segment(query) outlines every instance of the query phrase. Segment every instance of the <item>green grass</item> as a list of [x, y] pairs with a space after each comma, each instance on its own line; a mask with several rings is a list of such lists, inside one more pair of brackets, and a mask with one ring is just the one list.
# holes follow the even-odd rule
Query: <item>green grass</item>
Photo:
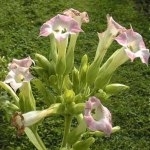
[[[86, 52], [92, 61], [98, 41], [97, 32], [101, 32], [105, 30], [106, 26], [106, 14], [112, 15], [115, 20], [124, 26], [129, 28], [131, 23], [133, 29], [143, 35], [147, 47], [150, 47], [150, 26], [148, 18], [143, 12], [136, 9], [137, 7], [133, 1], [129, 0], [124, 0], [120, 1], [116, 0], [111, 1], [109, 0], [79, 0], [81, 1], [73, 0], [70, 1], [66, 0], [51, 1], [53, 0], [16, 0], [18, 1], [10, 0], [0, 2], [0, 11], [1, 9], [0, 18], [0, 56], [4, 58], [0, 62], [0, 67], [1, 71], [0, 75], [0, 79], [3, 80], [6, 72], [7, 63], [14, 58], [21, 58], [30, 55], [34, 58], [34, 53], [36, 52], [46, 54], [49, 48], [49, 42], [48, 38], [39, 38], [38, 35], [40, 26], [47, 20], [64, 10], [71, 7], [83, 11], [87, 11], [90, 18], [90, 22], [82, 27], [84, 31], [80, 36], [77, 43], [76, 52], [76, 63], [78, 64], [82, 55]], [[130, 90], [110, 98], [109, 100], [104, 102], [111, 111], [113, 116], [113, 124], [121, 126], [120, 132], [112, 134], [110, 138], [98, 138], [92, 148], [94, 150], [148, 150], [150, 143], [149, 139], [150, 135], [150, 91], [150, 68], [141, 63], [137, 59], [134, 63], [128, 62], [118, 69], [112, 79], [112, 82], [122, 83], [130, 86]], [[5, 117], [1, 110], [0, 112], [0, 149], [5, 150], [26, 150], [30, 149], [33, 150], [35, 149], [25, 136], [17, 139], [15, 130], [10, 126], [10, 122]], [[51, 150], [56, 150], [60, 143], [62, 127], [63, 122], [60, 117], [55, 123], [54, 118], [45, 119], [44, 125], [41, 125], [39, 131], [47, 146]], [[109, 48], [108, 55], [117, 49], [116, 45]]]

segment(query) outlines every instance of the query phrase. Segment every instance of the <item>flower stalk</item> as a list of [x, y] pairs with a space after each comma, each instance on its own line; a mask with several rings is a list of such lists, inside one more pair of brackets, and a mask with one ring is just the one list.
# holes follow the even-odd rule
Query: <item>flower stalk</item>
[[72, 116], [70, 115], [65, 115], [65, 118], [64, 131], [62, 143], [62, 146], [60, 147], [67, 147], [68, 149], [67, 145], [67, 141], [68, 135], [70, 131], [71, 124], [72, 120]]

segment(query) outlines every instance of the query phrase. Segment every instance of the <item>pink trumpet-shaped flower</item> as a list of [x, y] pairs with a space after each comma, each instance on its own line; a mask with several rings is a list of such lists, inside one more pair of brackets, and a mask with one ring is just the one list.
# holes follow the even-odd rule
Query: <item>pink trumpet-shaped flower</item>
[[[88, 101], [86, 102], [85, 107], [84, 118], [87, 125], [90, 130], [95, 131], [100, 131], [104, 132], [108, 137], [110, 135], [112, 131], [111, 114], [108, 109], [101, 104], [100, 100], [95, 97], [90, 97]], [[92, 111], [95, 110], [95, 114], [92, 114]]]
[[22, 86], [24, 82], [29, 82], [32, 78], [33, 80], [33, 77], [29, 71], [29, 69], [33, 61], [30, 57], [26, 57], [28, 58], [17, 60], [19, 59], [13, 59], [12, 64], [11, 62], [8, 66], [10, 71], [9, 72], [4, 82], [10, 84], [10, 85], [14, 90], [15, 91]]
[[148, 49], [146, 49], [145, 44], [142, 37], [139, 33], [133, 31], [132, 27], [131, 29], [129, 29], [124, 32], [123, 32], [116, 37], [115, 39], [118, 43], [124, 47], [125, 47], [125, 51], [127, 55], [131, 60], [132, 62], [136, 57], [140, 57], [140, 58], [142, 62], [143, 63], [148, 64], [148, 61], [150, 54]]
[[51, 34], [54, 34], [54, 37], [59, 41], [66, 39], [69, 35], [69, 34], [73, 34], [77, 33], [82, 32], [82, 30], [79, 25], [74, 19], [69, 16], [61, 15], [60, 14], [56, 16], [51, 19], [42, 25], [40, 29], [40, 36], [47, 36]]
[[24, 82], [29, 82], [32, 78], [33, 80], [33, 77], [30, 73], [28, 69], [29, 68], [16, 68], [15, 70], [11, 70], [6, 77], [5, 81], [3, 82], [10, 84], [10, 85], [14, 90], [15, 91], [22, 86]]

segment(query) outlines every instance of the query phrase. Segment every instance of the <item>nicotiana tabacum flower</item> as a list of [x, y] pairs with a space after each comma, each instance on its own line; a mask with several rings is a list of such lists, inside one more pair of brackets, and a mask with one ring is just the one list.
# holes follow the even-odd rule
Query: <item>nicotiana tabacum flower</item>
[[125, 47], [125, 51], [127, 55], [131, 60], [132, 62], [136, 57], [140, 57], [141, 61], [146, 64], [148, 64], [148, 60], [150, 55], [148, 49], [146, 49], [145, 44], [142, 37], [139, 33], [133, 31], [132, 27], [131, 29], [129, 29], [125, 31], [118, 35], [115, 39], [118, 43], [124, 47]]
[[[108, 137], [111, 134], [112, 130], [111, 114], [109, 110], [101, 104], [100, 100], [93, 96], [94, 97], [90, 97], [88, 101], [87, 101], [85, 105], [84, 118], [87, 125], [90, 130], [95, 131], [100, 131], [104, 132]], [[94, 109], [95, 113], [93, 111]]]
[[58, 14], [58, 15], [54, 17], [48, 21], [43, 24], [40, 29], [40, 36], [47, 36], [51, 34], [54, 34], [54, 37], [59, 41], [66, 39], [69, 35], [69, 34], [73, 34], [77, 33], [82, 32], [82, 30], [79, 25], [74, 19], [69, 16], [63, 15]]
[[16, 127], [18, 135], [20, 135], [24, 133], [24, 131], [25, 127], [29, 127], [29, 126], [33, 125], [38, 122], [47, 115], [47, 110], [44, 110], [40, 111], [31, 111], [23, 114], [19, 112], [16, 112], [12, 118], [12, 124], [15, 128]]
[[48, 108], [43, 110], [36, 110], [27, 112], [22, 114], [21, 112], [17, 112], [13, 115], [12, 120], [12, 124], [15, 128], [16, 126], [17, 132], [18, 130], [18, 135], [20, 135], [24, 133], [24, 129], [27, 127], [29, 127], [37, 123], [42, 119], [50, 115], [55, 114], [56, 114], [59, 109], [60, 104], [58, 103], [59, 104], [50, 105], [52, 106]]
[[12, 63], [9, 64], [9, 70], [10, 70], [7, 76], [6, 77], [5, 81], [3, 82], [7, 83], [11, 84], [10, 85], [14, 90], [15, 91], [22, 86], [24, 82], [29, 82], [32, 78], [33, 80], [33, 77], [29, 71], [29, 67], [30, 67], [33, 61], [32, 60], [29, 56], [28, 58], [22, 59], [21, 60], [13, 59]]
[[88, 12], [79, 12], [79, 11], [72, 8], [66, 10], [61, 14], [67, 15], [65, 16], [69, 16], [76, 20], [79, 24], [81, 27], [82, 23], [88, 23], [89, 21], [89, 17], [87, 13]]

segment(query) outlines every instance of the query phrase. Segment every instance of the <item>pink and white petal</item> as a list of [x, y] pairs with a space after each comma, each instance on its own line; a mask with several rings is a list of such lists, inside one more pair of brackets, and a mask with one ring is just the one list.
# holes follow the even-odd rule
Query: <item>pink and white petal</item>
[[87, 116], [84, 116], [84, 118], [88, 128], [92, 131], [96, 131], [97, 129], [95, 125], [96, 125], [95, 122], [95, 121], [91, 115]]
[[62, 41], [68, 37], [69, 35], [69, 33], [67, 31], [66, 33], [54, 32], [54, 36], [57, 41]]
[[112, 16], [107, 15], [108, 28], [114, 37], [115, 36], [118, 34], [118, 33], [123, 31], [126, 30], [125, 28], [116, 22], [114, 20], [112, 17]]
[[10, 76], [7, 76], [4, 82], [8, 84], [9, 83], [13, 81], [15, 79]]
[[141, 59], [142, 63], [148, 64], [148, 59], [149, 61], [150, 54], [148, 49], [142, 49], [144, 50], [140, 50], [135, 53], [135, 57], [139, 57]]
[[95, 126], [98, 131], [102, 131], [103, 132], [108, 136], [110, 136], [110, 135], [112, 131], [112, 125], [109, 121], [109, 120], [106, 119], [108, 118], [103, 118], [105, 119], [102, 119], [98, 121], [95, 122]]
[[25, 77], [24, 82], [30, 82], [34, 77], [32, 74], [28, 73]]
[[124, 31], [123, 33], [119, 34], [115, 39], [119, 44], [125, 47], [127, 47], [128, 44], [127, 39], [127, 35]]
[[23, 82], [18, 83], [14, 80], [15, 81], [10, 82], [10, 85], [14, 90], [16, 93], [17, 89], [19, 89], [23, 84]]
[[25, 67], [29, 68], [32, 64], [34, 62], [30, 57], [29, 55], [29, 57], [22, 59], [13, 59], [12, 63], [13, 64], [11, 65], [16, 64], [21, 67]]
[[105, 118], [98, 121], [94, 120], [92, 116], [90, 115], [88, 116], [84, 116], [84, 118], [88, 128], [92, 131], [101, 131], [105, 133], [105, 134], [109, 136], [111, 134], [112, 130], [112, 126], [110, 122]]
[[70, 26], [68, 30], [70, 31], [68, 32], [76, 33], [83, 32], [83, 31], [80, 27], [78, 23], [74, 20], [72, 20], [72, 23], [71, 21]]
[[127, 55], [127, 56], [131, 59], [132, 63], [135, 58], [136, 57], [134, 51], [133, 53], [130, 49], [126, 48], [125, 51]]
[[14, 80], [15, 76], [15, 73], [12, 71], [10, 71], [6, 77], [5, 81], [3, 82], [8, 83], [9, 83]]
[[40, 31], [40, 32], [39, 36], [47, 36], [51, 34], [52, 33], [52, 29], [50, 25], [46, 23], [45, 23], [41, 26]]
[[[84, 118], [87, 125], [90, 130], [95, 131], [101, 131], [105, 133], [106, 135], [110, 135], [112, 131], [112, 129], [111, 114], [108, 109], [101, 104], [100, 100], [93, 96], [94, 97], [90, 97], [88, 101], [87, 101], [85, 105]], [[92, 110], [95, 109], [95, 114], [92, 114]]]

